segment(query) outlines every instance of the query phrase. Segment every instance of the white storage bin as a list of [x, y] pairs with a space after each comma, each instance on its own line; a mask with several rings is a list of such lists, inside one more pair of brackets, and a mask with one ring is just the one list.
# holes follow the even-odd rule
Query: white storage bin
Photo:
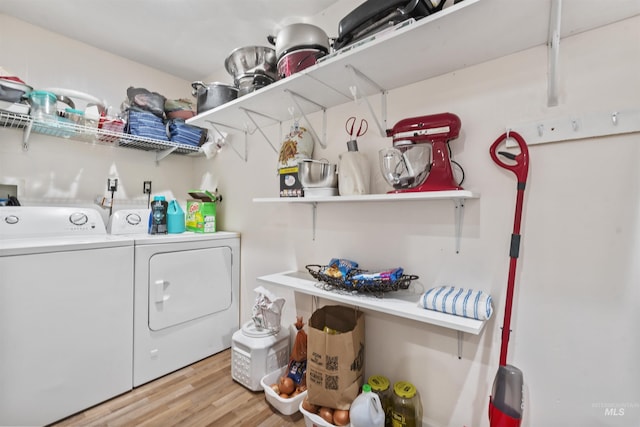
[[290, 355], [290, 349], [289, 328], [281, 327], [277, 334], [265, 329], [257, 329], [253, 321], [249, 321], [239, 330], [232, 335], [232, 350], [231, 371], [233, 379], [254, 392], [262, 389], [260, 382], [265, 375], [287, 365]]
[[281, 368], [268, 374], [260, 380], [265, 392], [265, 400], [281, 413], [285, 415], [291, 415], [298, 412], [300, 404], [307, 394], [307, 390], [291, 398], [285, 399], [279, 396], [271, 387], [271, 385], [278, 382], [279, 378], [287, 373], [288, 364]]
[[[317, 414], [313, 414], [305, 410], [302, 406], [302, 402], [300, 402], [299, 409], [304, 417], [306, 427], [338, 427], [333, 424], [329, 423]], [[351, 427], [351, 423], [348, 423], [345, 427]]]

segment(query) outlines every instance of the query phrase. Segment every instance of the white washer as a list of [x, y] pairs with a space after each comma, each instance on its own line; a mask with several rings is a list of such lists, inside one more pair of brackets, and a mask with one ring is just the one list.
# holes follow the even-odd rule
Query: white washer
[[0, 207], [0, 425], [46, 425], [132, 389], [133, 311], [133, 246], [130, 240], [108, 235], [100, 213], [96, 209], [65, 207], [21, 207]]
[[133, 383], [135, 387], [231, 347], [232, 334], [239, 329], [239, 308], [240, 238], [238, 233], [231, 232], [201, 233], [186, 232], [178, 234], [151, 235], [147, 233], [149, 209], [126, 209], [113, 213], [109, 226], [110, 233], [133, 239], [135, 249], [134, 300], [134, 344]]

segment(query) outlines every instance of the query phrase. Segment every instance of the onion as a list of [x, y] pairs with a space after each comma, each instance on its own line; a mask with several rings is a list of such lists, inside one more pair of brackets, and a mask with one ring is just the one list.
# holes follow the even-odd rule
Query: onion
[[348, 424], [349, 424], [350, 420], [349, 414], [349, 410], [343, 410], [335, 409], [333, 413], [333, 424], [337, 425], [338, 426], [344, 426]]
[[273, 384], [272, 383], [271, 388], [278, 396], [280, 394], [280, 390], [278, 384]]
[[306, 411], [310, 413], [315, 414], [318, 412], [318, 407], [315, 405], [310, 403], [307, 396], [304, 397], [302, 404], [302, 408]]
[[293, 381], [290, 377], [286, 376], [282, 376], [279, 381], [278, 385], [280, 392], [288, 395], [292, 393], [295, 389], [295, 385]]
[[331, 424], [333, 424], [333, 414], [334, 410], [331, 408], [325, 407], [321, 407], [318, 413], [322, 419], [323, 418], [326, 421]]

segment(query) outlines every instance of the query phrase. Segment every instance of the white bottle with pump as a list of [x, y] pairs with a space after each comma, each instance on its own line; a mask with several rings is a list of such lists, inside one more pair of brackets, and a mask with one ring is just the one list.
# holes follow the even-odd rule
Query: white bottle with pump
[[377, 394], [372, 392], [369, 384], [365, 383], [362, 388], [362, 393], [355, 398], [351, 405], [349, 414], [351, 427], [384, 427], [385, 423], [385, 414], [380, 400]]
[[347, 142], [348, 151], [339, 156], [340, 160], [338, 170], [338, 182], [339, 194], [342, 196], [348, 196], [369, 194], [370, 184], [370, 167], [365, 155], [358, 151], [357, 140], [351, 140]]

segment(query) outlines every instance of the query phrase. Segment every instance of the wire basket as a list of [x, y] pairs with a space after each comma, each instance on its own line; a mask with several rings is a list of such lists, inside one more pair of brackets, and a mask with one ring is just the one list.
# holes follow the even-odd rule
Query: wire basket
[[356, 280], [352, 278], [358, 274], [367, 273], [367, 270], [353, 269], [343, 278], [336, 278], [323, 273], [328, 267], [319, 265], [310, 264], [305, 267], [313, 278], [324, 284], [325, 290], [340, 290], [363, 293], [372, 294], [379, 297], [386, 292], [408, 289], [412, 280], [417, 280], [419, 277], [415, 275], [403, 275], [395, 280], [381, 279]]

